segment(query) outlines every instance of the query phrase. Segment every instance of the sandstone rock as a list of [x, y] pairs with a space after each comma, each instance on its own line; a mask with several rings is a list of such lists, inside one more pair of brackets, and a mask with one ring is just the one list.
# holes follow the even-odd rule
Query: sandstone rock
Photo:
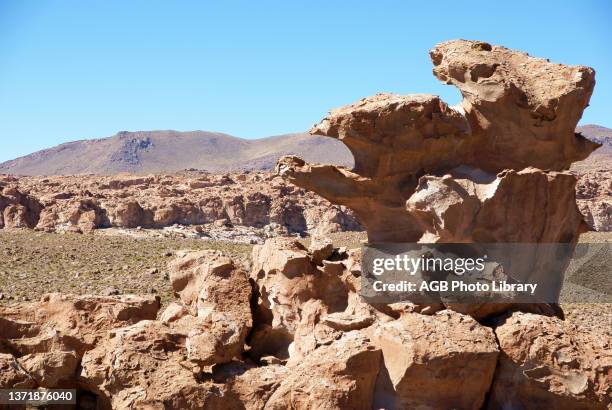
[[443, 82], [456, 86], [463, 95], [462, 108], [469, 122], [474, 140], [478, 142], [471, 161], [462, 163], [477, 166], [489, 172], [498, 172], [504, 169], [520, 169], [531, 166], [542, 169], [559, 170], [567, 169], [574, 162], [586, 158], [598, 145], [575, 133], [576, 126], [589, 102], [595, 83], [595, 72], [592, 68], [581, 66], [569, 66], [552, 63], [545, 59], [531, 57], [527, 54], [477, 41], [452, 40], [437, 45], [429, 52], [434, 66], [434, 75]]
[[[425, 221], [418, 204], [419, 198], [411, 198], [428, 179], [439, 177], [453, 168], [470, 166], [487, 178], [487, 174], [511, 175], [528, 167], [557, 170], [568, 169], [572, 162], [586, 158], [598, 145], [573, 133], [583, 110], [588, 103], [594, 84], [594, 71], [586, 67], [569, 67], [530, 57], [526, 54], [479, 42], [459, 40], [439, 44], [431, 52], [435, 75], [442, 80], [457, 86], [465, 98], [459, 111], [449, 107], [436, 96], [379, 94], [335, 110], [312, 129], [310, 133], [338, 138], [350, 149], [356, 159], [353, 171], [331, 165], [307, 164], [298, 157], [281, 157], [276, 168], [277, 173], [298, 186], [315, 192], [335, 204], [344, 205], [353, 210], [365, 227], [371, 242], [395, 242], [440, 241], [437, 237], [428, 236], [430, 221]], [[466, 236], [465, 230], [480, 229], [471, 225], [470, 212], [480, 207], [474, 202], [474, 194], [463, 194], [462, 187], [449, 200], [438, 194], [437, 225], [447, 223], [451, 237]], [[538, 187], [542, 194], [550, 187], [549, 200], [565, 204], [572, 196], [570, 176], [540, 171]], [[563, 242], [575, 242], [578, 229], [575, 206], [565, 206], [550, 217], [553, 225], [569, 222]], [[506, 213], [507, 199], [490, 186], [490, 191], [482, 194], [495, 196], [496, 212]], [[421, 207], [437, 207], [428, 203], [437, 193], [433, 189]], [[511, 242], [501, 231], [497, 240]], [[507, 178], [506, 183], [515, 182], [519, 178]], [[461, 215], [464, 209], [468, 212], [465, 219]], [[492, 227], [483, 226], [482, 232]]]
[[[393, 94], [377, 94], [352, 104], [331, 111], [329, 115], [311, 129], [310, 133], [338, 138], [351, 150], [355, 159], [354, 172], [364, 177], [398, 183], [397, 175], [413, 174], [421, 170], [430, 171], [446, 166], [460, 164], [463, 152], [469, 149], [470, 127], [465, 117], [459, 112], [454, 110], [436, 96], [423, 94], [415, 94], [404, 96]], [[385, 186], [379, 186], [381, 192], [385, 192]]]
[[370, 409], [373, 398], [375, 382], [379, 369], [381, 358], [380, 350], [374, 347], [363, 334], [356, 332], [348, 332], [340, 339], [328, 346], [323, 346], [317, 349], [305, 358], [301, 363], [290, 369], [290, 373], [283, 379], [280, 385], [267, 401], [265, 408], [277, 410], [290, 408], [295, 409]]
[[23, 193], [13, 185], [0, 187], [0, 228], [34, 228], [38, 222], [41, 213], [42, 205], [37, 199], [30, 195]]
[[473, 168], [461, 167], [441, 177], [428, 175], [421, 178], [415, 192], [406, 203], [408, 212], [415, 216], [424, 231], [423, 238], [428, 242], [455, 243], [493, 243], [500, 242], [551, 243], [576, 241], [582, 227], [582, 217], [575, 204], [574, 189], [576, 181], [573, 175], [566, 173], [546, 172], [533, 168], [527, 168], [518, 172], [510, 170], [495, 175], [487, 174]]
[[142, 321], [134, 325], [111, 331], [110, 338], [85, 354], [82, 361], [82, 369], [79, 379], [79, 383], [96, 394], [105, 405], [114, 409], [139, 408], [150, 408], [213, 409], [236, 408], [224, 395], [223, 388], [210, 383], [200, 383], [188, 364], [183, 364], [183, 358], [186, 354], [185, 337], [157, 321]]
[[[347, 307], [348, 293], [339, 276], [327, 274], [319, 269], [310, 256], [306, 248], [297, 241], [284, 238], [274, 238], [266, 241], [264, 245], [256, 245], [253, 250], [253, 265], [251, 277], [258, 287], [258, 302], [255, 314], [255, 320], [259, 325], [254, 330], [250, 343], [253, 347], [252, 353], [256, 356], [271, 354], [286, 358], [290, 354], [289, 346], [299, 329], [306, 335], [310, 335], [310, 331], [317, 323], [321, 314], [342, 311]], [[315, 347], [317, 342], [312, 342], [308, 348], [304, 346], [294, 346], [293, 351], [298, 357]], [[269, 343], [270, 338], [274, 338], [282, 343]]]
[[537, 409], [541, 408], [602, 409], [609, 408], [612, 402], [612, 359], [610, 339], [593, 334], [581, 333], [577, 328], [556, 318], [540, 316], [528, 313], [516, 312], [501, 322], [495, 330], [501, 351], [500, 360], [496, 373], [488, 408], [510, 408]]
[[185, 316], [189, 314], [189, 311], [183, 304], [175, 302], [171, 302], [159, 315], [159, 319], [162, 323], [167, 324], [176, 321]]
[[287, 376], [290, 371], [286, 367], [278, 364], [268, 365], [260, 367], [250, 366], [241, 363], [239, 364], [231, 364], [225, 367], [221, 367], [215, 371], [216, 381], [225, 383], [230, 393], [228, 395], [237, 397], [243, 409], [248, 410], [260, 410], [269, 408], [267, 404], [271, 396]]
[[0, 352], [0, 388], [5, 389], [30, 389], [35, 387], [36, 383], [28, 373], [23, 370], [14, 356], [10, 354]]
[[599, 231], [612, 231], [612, 171], [596, 171], [588, 172], [580, 176], [576, 189], [577, 204], [586, 222], [590, 228]]
[[332, 255], [333, 249], [333, 245], [331, 239], [318, 236], [313, 236], [311, 242], [308, 248], [309, 253], [310, 252], [312, 260], [316, 265], [322, 265], [324, 260], [328, 259]]
[[138, 226], [147, 225], [145, 218], [144, 211], [137, 201], [127, 201], [119, 204], [114, 212], [113, 223], [115, 226], [122, 227], [133, 228]]
[[187, 337], [186, 345], [189, 359], [202, 365], [208, 365], [227, 362], [242, 353], [246, 337], [252, 326], [251, 302], [252, 288], [245, 271], [235, 265], [233, 261], [218, 251], [207, 250], [185, 253], [170, 264], [170, 277], [173, 288], [192, 315], [185, 315], [180, 312], [180, 308], [173, 307], [170, 311], [166, 310], [162, 316], [164, 322], [175, 321], [174, 327], [182, 329]]
[[373, 344], [383, 350], [384, 368], [378, 376], [375, 408], [419, 408], [446, 409], [450, 408], [477, 409], [481, 408], [491, 384], [497, 361], [498, 350], [494, 334], [491, 330], [480, 325], [470, 317], [446, 310], [431, 316], [414, 313], [406, 314], [398, 320], [377, 326], [368, 329]]
[[19, 364], [35, 381], [38, 386], [48, 388], [58, 388], [62, 382], [69, 382], [74, 380], [79, 360], [75, 352], [69, 351], [51, 350], [53, 351], [30, 354], [23, 356], [18, 359]]
[[174, 224], [195, 225], [209, 224], [224, 218], [231, 224], [262, 228], [271, 223], [277, 223], [287, 232], [303, 233], [307, 231], [326, 233], [342, 230], [360, 230], [361, 227], [350, 210], [333, 206], [316, 195], [296, 189], [279, 178], [267, 173], [259, 172], [250, 174], [186, 176], [182, 174], [141, 176], [130, 175], [108, 176], [62, 176], [9, 178], [0, 188], [0, 228], [35, 228], [44, 231], [78, 231], [85, 232], [102, 227], [135, 228], [163, 228]]
[[0, 336], [0, 340], [21, 356], [47, 352], [51, 349], [58, 349], [64, 352], [75, 352], [78, 357], [91, 348], [113, 328], [135, 323], [141, 320], [154, 319], [159, 308], [159, 299], [152, 297], [141, 297], [128, 295], [115, 297], [106, 297], [86, 295], [80, 296], [73, 295], [47, 294], [39, 301], [16, 305], [0, 306], [0, 317], [4, 319], [6, 326], [14, 330]]

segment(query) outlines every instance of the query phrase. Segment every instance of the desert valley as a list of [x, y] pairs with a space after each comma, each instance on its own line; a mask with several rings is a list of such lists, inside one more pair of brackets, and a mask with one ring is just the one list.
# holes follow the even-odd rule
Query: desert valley
[[430, 53], [436, 78], [459, 89], [465, 98], [461, 109], [450, 107], [437, 96], [378, 94], [333, 111], [309, 132], [247, 141], [220, 133], [163, 131], [121, 132], [111, 138], [71, 142], [0, 164], [0, 388], [70, 388], [78, 391], [78, 406], [83, 409], [168, 408], [245, 409], [506, 409], [510, 408], [609, 409], [612, 403], [612, 314], [609, 254], [565, 280], [559, 304], [463, 305], [443, 302], [425, 305], [416, 303], [370, 304], [361, 299], [361, 244], [368, 242], [441, 242], [612, 243], [612, 130], [597, 125], [576, 126], [594, 88], [594, 73], [589, 67], [560, 65], [483, 42], [459, 40], [438, 44]]

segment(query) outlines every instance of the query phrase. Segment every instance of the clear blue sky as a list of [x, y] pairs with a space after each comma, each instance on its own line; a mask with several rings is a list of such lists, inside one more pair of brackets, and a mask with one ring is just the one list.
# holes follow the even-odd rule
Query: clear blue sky
[[460, 95], [451, 87], [442, 85], [432, 75], [427, 50], [440, 41], [457, 38], [478, 39], [518, 49], [562, 63], [590, 65], [596, 69], [598, 85], [582, 122], [612, 127], [610, 106], [612, 99], [612, 2], [606, 1], [384, 1], [144, 1], [58, 1], [0, 0], [0, 162], [69, 140], [110, 136], [120, 130], [195, 129], [218, 131], [249, 138], [306, 130], [330, 109], [381, 91], [403, 93], [419, 92], [439, 94], [450, 103], [457, 103]]

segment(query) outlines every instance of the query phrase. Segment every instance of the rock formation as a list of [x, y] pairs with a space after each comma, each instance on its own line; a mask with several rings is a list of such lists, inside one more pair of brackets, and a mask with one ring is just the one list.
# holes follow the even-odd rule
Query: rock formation
[[253, 227], [281, 234], [306, 232], [324, 234], [346, 230], [360, 230], [361, 226], [350, 210], [330, 203], [316, 195], [295, 187], [276, 176], [266, 173], [230, 174], [195, 173], [139, 176], [135, 175], [95, 176], [22, 177], [0, 176], [0, 228], [28, 228], [51, 232], [89, 232], [94, 229], [110, 227], [123, 228], [164, 228], [175, 224], [186, 225], [231, 225]]
[[159, 305], [157, 299], [128, 296], [99, 297], [95, 296], [46, 295], [39, 301], [0, 307], [0, 388], [77, 388], [81, 408], [274, 409], [327, 409], [498, 408], [509, 405], [519, 408], [606, 408], [610, 403], [612, 355], [608, 338], [581, 334], [576, 328], [556, 318], [518, 312], [499, 316], [490, 328], [467, 315], [450, 310], [423, 309], [409, 303], [383, 306], [370, 306], [360, 298], [359, 252], [330, 247], [325, 241], [315, 242], [307, 249], [290, 238], [275, 238], [255, 247], [250, 280], [245, 270], [217, 251], [184, 252], [170, 263], [172, 285], [178, 298], [156, 315]]
[[598, 170], [587, 172], [581, 175], [577, 186], [576, 195], [578, 206], [590, 228], [597, 231], [612, 231], [612, 171], [608, 170]]
[[[292, 238], [273, 238], [253, 247], [251, 273], [218, 251], [180, 252], [170, 264], [170, 278], [176, 299], [157, 314], [160, 302], [156, 298], [47, 295], [41, 301], [0, 307], [0, 388], [77, 388], [81, 408], [86, 399], [91, 408], [264, 409], [441, 409], [558, 408], [603, 409], [612, 407], [612, 352], [609, 335], [584, 334], [559, 318], [524, 312], [525, 306], [499, 304], [496, 309], [439, 303], [424, 306], [408, 302], [369, 304], [361, 295], [361, 250], [336, 248], [325, 238], [315, 237], [308, 247]], [[309, 165], [294, 156], [281, 159], [277, 170], [289, 180], [354, 210], [366, 227], [370, 241], [475, 242], [574, 242], [583, 224], [574, 199], [575, 177], [563, 171], [572, 161], [582, 158], [595, 147], [571, 133], [592, 91], [593, 73], [591, 69], [565, 67], [480, 42], [455, 41], [439, 45], [432, 52], [436, 75], [459, 86], [464, 96], [463, 113], [447, 106], [436, 97], [379, 95], [332, 113], [315, 131], [338, 137], [355, 153], [355, 171], [325, 165]], [[106, 214], [110, 221], [151, 220], [167, 223], [177, 214], [187, 220], [195, 215], [174, 202], [147, 207], [145, 195], [135, 195], [114, 209], [104, 208], [105, 197], [88, 203], [75, 202], [71, 218], [84, 227]], [[253, 221], [270, 205], [263, 192], [238, 195], [229, 188], [227, 194], [201, 202], [198, 209], [216, 209], [223, 202], [225, 217]], [[138, 180], [103, 181], [110, 188], [142, 185]], [[159, 193], [177, 198], [179, 188], [160, 184]], [[193, 190], [209, 187], [206, 180], [189, 181]], [[283, 193], [290, 194], [294, 189], [273, 179]], [[231, 185], [225, 177], [214, 181], [217, 186]]]
[[[253, 227], [279, 233], [301, 233], [320, 234], [363, 229], [352, 211], [346, 207], [334, 205], [312, 192], [296, 188], [268, 173], [233, 174], [151, 175], [147, 176], [125, 175], [110, 177], [77, 176], [55, 177], [20, 177], [0, 176], [0, 229], [26, 228], [54, 232], [72, 231], [85, 232], [105, 227], [126, 228], [163, 228], [176, 224], [209, 226], [213, 224]], [[604, 170], [581, 172], [576, 189], [578, 206], [590, 228], [600, 231], [612, 230], [609, 209], [612, 199], [609, 187], [612, 175]], [[17, 191], [20, 195], [19, 200], [14, 196]]]
[[[594, 88], [594, 71], [586, 67], [570, 67], [531, 57], [526, 54], [479, 42], [458, 40], [440, 44], [430, 51], [435, 74], [440, 80], [458, 87], [464, 97], [460, 107], [450, 107], [434, 95], [409, 95], [379, 94], [333, 111], [312, 129], [310, 133], [334, 137], [345, 143], [356, 159], [353, 171], [329, 165], [310, 165], [295, 157], [283, 157], [277, 165], [277, 172], [297, 185], [316, 192], [333, 203], [345, 205], [354, 211], [367, 230], [371, 242], [418, 242], [471, 241], [508, 242], [527, 239], [536, 242], [573, 242], [581, 228], [581, 217], [575, 205], [573, 176], [564, 172], [574, 162], [586, 158], [598, 145], [573, 132]], [[490, 228], [501, 218], [516, 218], [528, 215], [534, 225], [523, 232], [505, 232]], [[509, 200], [525, 204], [532, 209], [511, 211]], [[534, 209], [546, 203], [555, 203], [555, 211]], [[489, 216], [476, 221], [470, 217], [482, 209]], [[565, 225], [563, 230], [539, 228]], [[466, 209], [468, 216], [457, 216]], [[443, 185], [446, 196], [439, 192]], [[523, 192], [529, 186], [530, 193]]]

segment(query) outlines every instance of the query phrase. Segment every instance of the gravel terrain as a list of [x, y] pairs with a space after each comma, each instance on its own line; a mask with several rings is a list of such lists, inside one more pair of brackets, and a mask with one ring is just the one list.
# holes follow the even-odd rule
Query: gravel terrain
[[[91, 234], [59, 233], [45, 233], [28, 230], [8, 231], [0, 230], [0, 304], [37, 299], [44, 293], [55, 292], [83, 294], [118, 294], [127, 293], [160, 295], [163, 305], [173, 298], [166, 267], [177, 251], [184, 249], [217, 249], [226, 252], [249, 269], [252, 245], [221, 241], [153, 235], [110, 234], [104, 230], [95, 231]], [[612, 335], [612, 303], [561, 303], [567, 319], [579, 326]], [[583, 295], [584, 301], [609, 300], [609, 294], [602, 300], [602, 293], [597, 291], [598, 285], [586, 286], [574, 277], [564, 288], [561, 300], [576, 300], [576, 294]], [[342, 232], [329, 235], [336, 246], [357, 247], [366, 237], [364, 232]], [[581, 236], [580, 241], [588, 243], [612, 242], [612, 232], [589, 232]], [[598, 277], [602, 278], [601, 265], [605, 269], [602, 287], [609, 286], [612, 273], [612, 260], [601, 261]], [[303, 243], [308, 244], [310, 238], [303, 238]]]

